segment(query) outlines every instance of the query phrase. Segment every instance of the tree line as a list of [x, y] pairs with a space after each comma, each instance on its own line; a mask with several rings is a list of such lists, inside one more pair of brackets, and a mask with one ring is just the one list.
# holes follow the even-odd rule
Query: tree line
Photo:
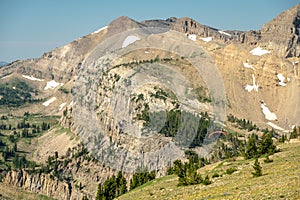
[[[122, 171], [119, 171], [117, 175], [118, 176], [113, 175], [106, 180], [102, 185], [101, 182], [98, 186], [97, 194], [96, 196], [96, 200], [111, 200], [119, 196], [128, 192], [127, 185], [128, 184], [126, 179], [123, 175]], [[133, 174], [132, 178], [130, 180], [130, 189], [128, 190], [132, 190], [137, 187], [142, 185], [154, 179], [155, 179], [155, 171], [150, 172], [146, 170], [147, 171], [139, 171]]]
[[168, 175], [173, 174], [175, 174], [179, 177], [177, 186], [185, 186], [190, 185], [201, 184], [208, 185], [212, 183], [208, 175], [207, 175], [203, 178], [197, 172], [198, 169], [210, 163], [206, 160], [206, 159], [198, 157], [198, 154], [191, 150], [187, 150], [186, 152], [185, 150], [185, 154], [188, 159], [188, 161], [183, 163], [181, 160], [176, 160], [173, 162], [173, 166], [169, 167], [167, 171]]
[[227, 117], [227, 120], [232, 123], [237, 125], [240, 129], [244, 129], [250, 131], [255, 130], [259, 131], [259, 128], [255, 125], [257, 124], [253, 124], [253, 122], [249, 120], [243, 119], [239, 119], [233, 115], [231, 114], [230, 113]]

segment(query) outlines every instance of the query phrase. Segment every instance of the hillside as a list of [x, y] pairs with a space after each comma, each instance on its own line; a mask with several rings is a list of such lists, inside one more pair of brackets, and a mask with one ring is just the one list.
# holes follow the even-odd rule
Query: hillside
[[[238, 158], [235, 160], [225, 160], [206, 166], [198, 171], [203, 177], [208, 174], [210, 177], [217, 172], [221, 177], [213, 178], [213, 183], [207, 186], [202, 185], [184, 186], [177, 187], [178, 177], [174, 175], [166, 176], [149, 182], [118, 198], [119, 200], [132, 199], [215, 199], [296, 199], [300, 198], [299, 190], [300, 178], [300, 169], [297, 163], [300, 161], [300, 152], [299, 148], [300, 142], [299, 138], [284, 144], [278, 146], [283, 151], [270, 157], [274, 161], [270, 163], [264, 163], [264, 158], [258, 160], [262, 165], [263, 176], [256, 178], [252, 177], [251, 171], [254, 171], [252, 167], [254, 160], [246, 160]], [[230, 168], [235, 168], [238, 170], [231, 174], [226, 174], [226, 169]]]

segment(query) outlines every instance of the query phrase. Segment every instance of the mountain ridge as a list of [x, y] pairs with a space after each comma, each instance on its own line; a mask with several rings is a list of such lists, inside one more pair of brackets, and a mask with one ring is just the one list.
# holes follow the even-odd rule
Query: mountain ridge
[[[114, 34], [129, 29], [144, 28], [154, 25], [158, 25], [164, 28], [181, 32], [188, 35], [195, 35], [199, 41], [212, 38], [212, 42], [203, 42], [200, 44], [214, 55], [214, 48], [226, 48], [230, 46], [235, 46], [239, 48], [245, 48], [250, 50], [260, 46], [269, 50], [276, 57], [294, 58], [290, 62], [282, 65], [288, 65], [287, 72], [293, 70], [295, 75], [298, 73], [297, 66], [292, 64], [297, 61], [298, 50], [300, 45], [299, 40], [296, 35], [297, 27], [293, 29], [294, 32], [283, 39], [272, 39], [269, 35], [278, 37], [277, 29], [273, 29], [272, 23], [275, 20], [282, 31], [289, 31], [291, 26], [286, 26], [279, 21], [288, 17], [291, 23], [293, 18], [298, 19], [299, 5], [298, 5], [282, 13], [278, 17], [265, 24], [261, 31], [235, 32], [236, 33], [222, 31], [208, 26], [202, 25], [194, 20], [189, 18], [169, 18], [165, 20], [147, 20], [142, 22], [138, 22], [128, 17], [122, 16], [113, 21], [106, 27], [100, 31], [86, 35], [66, 45], [45, 53], [41, 58], [18, 61], [8, 64], [1, 69], [0, 74], [2, 78], [15, 72], [19, 74], [31, 75], [37, 78], [49, 80], [53, 80], [66, 83], [75, 79], [81, 69], [83, 62], [90, 54], [99, 43]], [[264, 42], [272, 40], [276, 42]], [[250, 58], [245, 58], [244, 62]], [[254, 60], [258, 60], [256, 57]], [[242, 55], [248, 57], [250, 56]]]

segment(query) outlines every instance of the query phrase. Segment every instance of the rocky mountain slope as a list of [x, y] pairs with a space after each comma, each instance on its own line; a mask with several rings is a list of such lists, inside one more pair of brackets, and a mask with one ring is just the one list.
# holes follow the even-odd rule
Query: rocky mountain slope
[[[203, 25], [189, 18], [170, 18], [166, 20], [150, 20], [141, 22], [137, 22], [126, 17], [121, 17], [112, 22], [109, 26], [93, 33], [78, 39], [62, 47], [57, 48], [52, 51], [46, 53], [40, 58], [14, 62], [1, 69], [0, 73], [2, 83], [10, 80], [5, 78], [25, 75], [34, 77], [44, 81], [35, 81], [22, 77], [22, 79], [32, 84], [36, 84], [40, 92], [38, 97], [47, 98], [54, 96], [58, 99], [46, 109], [46, 112], [57, 113], [57, 108], [64, 103], [72, 101], [72, 96], [65, 97], [57, 92], [58, 88], [45, 90], [47, 82], [53, 80], [57, 83], [64, 84], [70, 91], [78, 74], [82, 67], [84, 61], [93, 51], [98, 44], [115, 34], [129, 29], [146, 28], [155, 26], [159, 28], [165, 28], [181, 32], [196, 40], [196, 44], [207, 51], [215, 63], [224, 79], [228, 102], [234, 102], [232, 109], [229, 108], [230, 112], [244, 118], [249, 118], [258, 123], [266, 122], [262, 113], [259, 102], [263, 99], [269, 107], [269, 109], [277, 115], [279, 125], [287, 130], [297, 122], [296, 114], [291, 113], [293, 105], [299, 105], [299, 96], [294, 92], [290, 92], [298, 89], [299, 74], [298, 70], [299, 28], [299, 5], [297, 5], [263, 26], [262, 30], [245, 32], [233, 31], [223, 31]], [[259, 85], [259, 92], [254, 91], [247, 93], [244, 89], [246, 85], [252, 83], [252, 74], [256, 77], [257, 85]], [[277, 74], [281, 74], [285, 77], [285, 81], [286, 86], [281, 86]], [[250, 99], [249, 103], [256, 102], [248, 106], [244, 104], [243, 98]], [[250, 53], [253, 49], [258, 51], [258, 53]], [[243, 66], [253, 66], [255, 70]], [[39, 111], [44, 111], [43, 106], [40, 106]], [[279, 103], [286, 99], [290, 99], [290, 101]], [[262, 55], [259, 51], [268, 52]], [[241, 101], [237, 101], [237, 97], [241, 97]], [[235, 77], [229, 77], [228, 74], [232, 74]], [[290, 102], [292, 105], [282, 105]], [[152, 55], [153, 60], [157, 55]], [[241, 112], [241, 109], [246, 111]]]
[[[165, 172], [166, 167], [175, 159], [182, 157], [186, 146], [177, 144], [183, 141], [183, 137], [172, 139], [158, 133], [162, 128], [167, 118], [179, 110], [183, 113], [179, 130], [184, 133], [191, 131], [187, 127], [199, 126], [195, 119], [206, 115], [213, 120], [210, 131], [226, 129], [227, 115], [231, 114], [241, 119], [251, 120], [261, 128], [273, 128], [282, 134], [288, 134], [292, 128], [300, 125], [300, 92], [299, 55], [300, 5], [296, 5], [264, 25], [261, 30], [244, 32], [240, 31], [221, 30], [203, 25], [190, 18], [171, 18], [164, 20], [149, 20], [137, 22], [127, 17], [122, 16], [95, 32], [77, 39], [66, 45], [45, 53], [40, 58], [13, 62], [0, 68], [0, 76], [1, 90], [14, 94], [13, 100], [4, 92], [0, 93], [1, 114], [20, 115], [29, 110], [33, 113], [42, 113], [46, 115], [61, 115], [60, 124], [74, 132], [83, 142], [90, 153], [97, 159], [105, 163], [106, 167], [100, 163], [96, 164], [100, 172], [93, 171], [97, 175], [107, 177], [103, 172], [115, 173], [109, 170], [123, 170], [130, 174], [139, 167]], [[63, 199], [75, 199], [76, 190], [68, 191], [70, 186], [50, 180], [46, 177], [38, 178], [11, 171], [5, 179], [8, 184], [18, 185], [21, 180], [23, 187], [33, 191], [39, 190], [48, 195], [52, 192], [51, 188], [60, 188], [55, 197]], [[92, 196], [97, 187], [88, 185], [85, 194]], [[211, 146], [195, 148], [206, 156]], [[38, 180], [37, 184], [43, 185], [40, 189], [31, 186], [31, 179]], [[70, 173], [78, 161], [69, 163]], [[89, 176], [78, 178], [87, 184]], [[51, 182], [50, 186], [44, 185], [40, 181]], [[17, 88], [26, 84], [26, 97], [23, 88]], [[92, 171], [87, 167], [82, 169], [82, 175], [84, 170]], [[10, 106], [18, 102], [20, 106]]]

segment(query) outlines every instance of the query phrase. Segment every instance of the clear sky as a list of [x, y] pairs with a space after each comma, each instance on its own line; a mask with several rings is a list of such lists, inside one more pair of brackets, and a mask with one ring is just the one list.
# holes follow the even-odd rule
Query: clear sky
[[221, 29], [251, 30], [256, 30], [260, 29], [262, 25], [278, 15], [278, 14], [300, 2], [300, 0], [193, 0], [106, 0], [0, 0], [0, 61], [6, 61], [10, 62], [18, 59], [22, 59], [39, 57], [44, 53], [56, 47], [64, 45], [82, 36], [90, 33], [106, 25], [114, 19], [120, 16], [125, 15], [138, 21], [149, 19], [165, 19], [172, 16], [179, 17], [190, 17], [202, 24]]

